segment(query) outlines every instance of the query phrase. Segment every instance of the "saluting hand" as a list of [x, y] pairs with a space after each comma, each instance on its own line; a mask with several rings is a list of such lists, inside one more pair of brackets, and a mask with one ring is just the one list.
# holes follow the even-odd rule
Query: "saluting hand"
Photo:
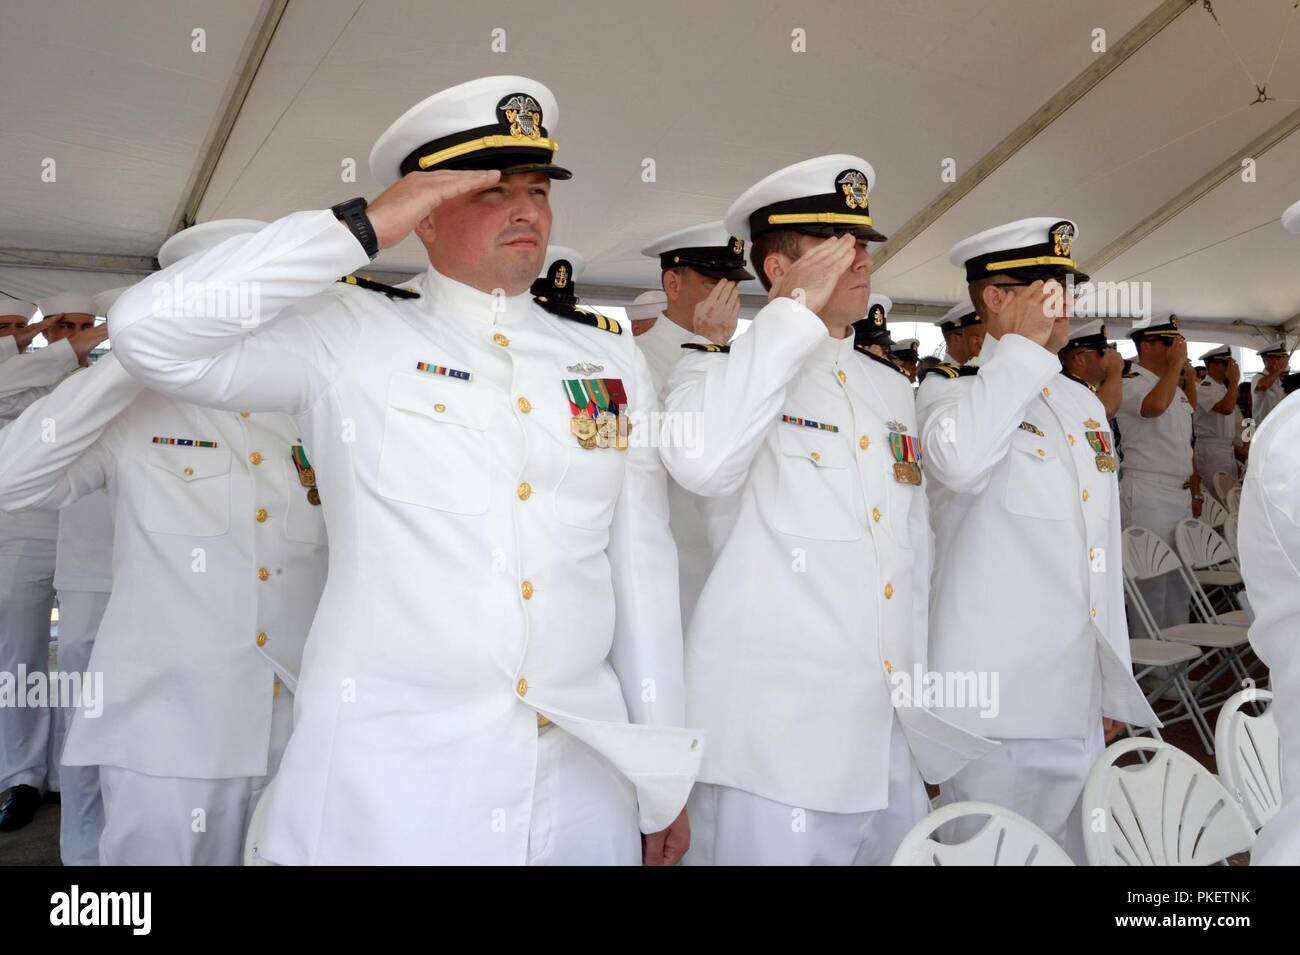
[[1239, 384], [1241, 372], [1239, 365], [1235, 360], [1230, 359], [1228, 363], [1226, 374], [1226, 380], [1229, 390], [1235, 390]]
[[430, 231], [433, 227], [430, 215], [440, 204], [449, 199], [481, 189], [488, 188], [501, 178], [498, 170], [469, 171], [451, 170], [438, 170], [431, 172], [410, 172], [387, 189], [367, 207], [366, 214], [375, 230], [380, 248], [387, 248], [397, 244], [423, 222]]
[[794, 262], [772, 285], [769, 295], [769, 301], [782, 297], [795, 299], [815, 313], [819, 313], [829, 300], [841, 276], [852, 266], [856, 253], [856, 238], [848, 233], [823, 242]]
[[1180, 337], [1175, 339], [1169, 350], [1169, 360], [1171, 364], [1182, 366], [1188, 362], [1188, 353], [1186, 340]]
[[79, 331], [70, 336], [68, 340], [80, 362], [84, 364], [89, 354], [100, 344], [109, 338], [109, 332], [107, 324], [100, 324]]
[[706, 298], [695, 306], [693, 320], [695, 333], [707, 338], [715, 344], [723, 345], [729, 342], [735, 331], [738, 322], [740, 303], [737, 283], [724, 279], [717, 283]]
[[645, 835], [643, 839], [644, 855], [643, 860], [644, 866], [672, 866], [677, 864], [685, 854], [690, 845], [690, 828], [687, 812], [684, 808], [674, 822], [666, 829], [659, 832]]
[[1102, 357], [1102, 367], [1104, 375], [1104, 380], [1120, 377], [1123, 372], [1124, 360], [1116, 348], [1107, 348]]
[[1020, 294], [1015, 296], [1005, 314], [1004, 325], [1006, 333], [1017, 334], [1045, 347], [1051, 335], [1056, 317], [1052, 312], [1052, 297], [1061, 293], [1046, 288], [1042, 280], [1033, 283]]
[[40, 322], [24, 326], [15, 333], [16, 342], [20, 352], [25, 350], [28, 345], [39, 335], [52, 326], [60, 315], [55, 315], [44, 316]]

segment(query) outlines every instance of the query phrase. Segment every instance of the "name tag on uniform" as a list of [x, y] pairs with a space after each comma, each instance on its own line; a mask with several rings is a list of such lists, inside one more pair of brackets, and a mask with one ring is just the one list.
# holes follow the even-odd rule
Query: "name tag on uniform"
[[583, 449], [606, 448], [627, 449], [631, 425], [627, 415], [623, 410], [627, 404], [627, 396], [621, 379], [614, 378], [569, 379], [563, 382], [571, 410], [571, 432]]

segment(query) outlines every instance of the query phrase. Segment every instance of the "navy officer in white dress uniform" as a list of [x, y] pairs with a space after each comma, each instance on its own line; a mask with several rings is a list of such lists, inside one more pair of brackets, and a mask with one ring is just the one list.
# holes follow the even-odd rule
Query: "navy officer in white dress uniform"
[[931, 593], [931, 662], [944, 674], [998, 674], [997, 712], [957, 708], [942, 711], [957, 723], [1001, 741], [1000, 748], [958, 772], [944, 788], [945, 801], [979, 800], [1011, 808], [1037, 823], [1081, 863], [1083, 856], [1078, 807], [1087, 773], [1103, 748], [1102, 715], [1144, 727], [1158, 722], [1132, 674], [1124, 601], [1116, 461], [1104, 407], [1091, 390], [1064, 375], [1056, 354], [1068, 338], [1067, 276], [1080, 274], [1071, 253], [1075, 223], [1047, 216], [1000, 225], [959, 242], [950, 250], [950, 262], [965, 269], [971, 299], [989, 331], [978, 358], [961, 367], [943, 364], [926, 376], [917, 401], [928, 477], [945, 492], [934, 496], [935, 569]]
[[[655, 391], [628, 329], [596, 313], [527, 293], [542, 264], [551, 226], [550, 181], [571, 176], [554, 162], [556, 101], [546, 86], [521, 76], [481, 78], [438, 93], [411, 108], [381, 136], [370, 155], [371, 172], [387, 189], [377, 198], [288, 215], [247, 240], [224, 245], [186, 264], [190, 280], [258, 288], [262, 320], [254, 327], [226, 315], [175, 316], [132, 290], [109, 315], [121, 363], [150, 387], [213, 407], [284, 411], [294, 416], [311, 451], [331, 544], [330, 574], [308, 642], [295, 701], [294, 733], [266, 800], [258, 854], [273, 863], [629, 863], [648, 862], [675, 862], [689, 839], [684, 807], [705, 742], [685, 726], [677, 579], [661, 463], [640, 416], [656, 408]], [[428, 251], [430, 268], [391, 296], [335, 283], [414, 232]]]
[[709, 733], [709, 746], [690, 805], [694, 834], [687, 864], [884, 864], [929, 806], [922, 779], [938, 782], [993, 745], [939, 718], [923, 706], [914, 681], [927, 664], [925, 619], [930, 540], [912, 388], [891, 362], [858, 345], [852, 325], [867, 312], [872, 260], [866, 244], [878, 239], [867, 204], [875, 172], [862, 157], [830, 154], [782, 169], [753, 186], [734, 203], [725, 218], [728, 233], [751, 241], [751, 263], [769, 291], [769, 302], [731, 346], [692, 341], [670, 380], [666, 411], [703, 417], [697, 446], [665, 441], [662, 453], [672, 475], [687, 489], [708, 497], [737, 499], [737, 513], [720, 547], [687, 635], [687, 719]]

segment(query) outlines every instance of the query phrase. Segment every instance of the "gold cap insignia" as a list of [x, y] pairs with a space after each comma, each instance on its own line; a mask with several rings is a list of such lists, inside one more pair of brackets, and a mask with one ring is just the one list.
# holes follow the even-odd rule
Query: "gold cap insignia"
[[540, 106], [532, 96], [520, 92], [506, 97], [497, 105], [498, 114], [502, 115], [509, 126], [509, 135], [514, 138], [536, 140], [541, 139], [542, 110]]
[[864, 173], [854, 168], [843, 172], [837, 177], [836, 182], [845, 197], [846, 206], [851, 209], [861, 209], [866, 210], [868, 206], [868, 182]]
[[1066, 220], [1052, 226], [1049, 233], [1053, 241], [1053, 255], [1067, 257], [1071, 255], [1072, 242], [1076, 233], [1075, 226]]

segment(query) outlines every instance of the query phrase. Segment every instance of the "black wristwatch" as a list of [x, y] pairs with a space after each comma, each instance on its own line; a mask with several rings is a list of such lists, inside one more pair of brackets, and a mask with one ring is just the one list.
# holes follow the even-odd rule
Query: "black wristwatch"
[[362, 246], [371, 261], [377, 256], [379, 248], [377, 235], [365, 211], [368, 204], [364, 198], [358, 197], [333, 206], [331, 210], [338, 219], [343, 222]]

